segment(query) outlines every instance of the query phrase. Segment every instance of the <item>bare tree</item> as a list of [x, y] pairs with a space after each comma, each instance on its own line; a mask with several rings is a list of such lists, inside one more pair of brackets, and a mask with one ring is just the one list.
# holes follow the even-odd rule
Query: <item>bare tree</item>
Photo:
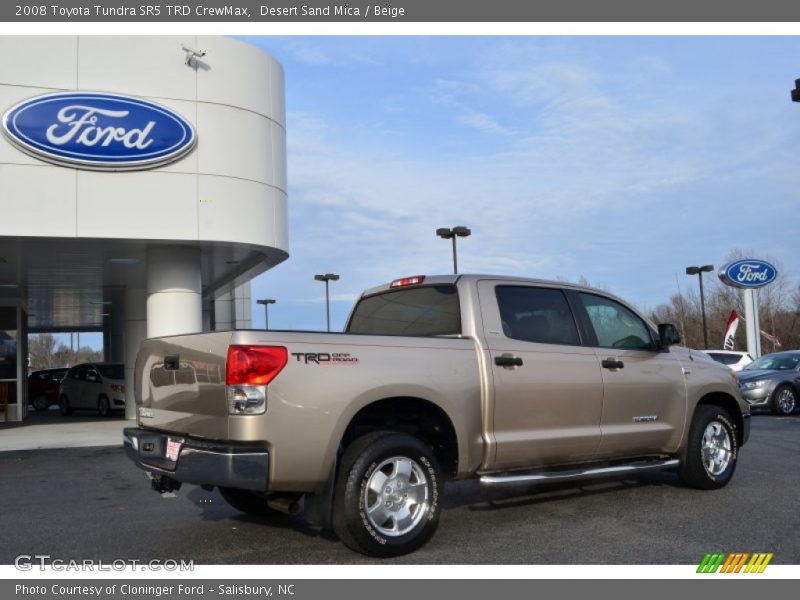
[[28, 349], [31, 368], [35, 370], [54, 368], [58, 366], [55, 361], [56, 359], [56, 338], [51, 334], [46, 334], [31, 335], [28, 340]]
[[56, 338], [51, 334], [46, 333], [29, 336], [28, 347], [30, 362], [30, 366], [32, 370], [68, 367], [84, 362], [98, 362], [102, 360], [102, 352], [94, 350], [87, 346], [74, 350], [63, 344], [57, 344]]

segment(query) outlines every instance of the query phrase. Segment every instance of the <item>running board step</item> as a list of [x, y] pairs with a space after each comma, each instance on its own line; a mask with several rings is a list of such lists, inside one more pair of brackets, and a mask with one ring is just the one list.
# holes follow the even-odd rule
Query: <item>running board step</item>
[[576, 480], [646, 471], [667, 469], [677, 467], [681, 462], [677, 459], [668, 459], [664, 460], [658, 460], [640, 461], [610, 466], [559, 471], [513, 472], [500, 474], [484, 475], [480, 477], [480, 485], [492, 486], [536, 482], [553, 482], [569, 480]]

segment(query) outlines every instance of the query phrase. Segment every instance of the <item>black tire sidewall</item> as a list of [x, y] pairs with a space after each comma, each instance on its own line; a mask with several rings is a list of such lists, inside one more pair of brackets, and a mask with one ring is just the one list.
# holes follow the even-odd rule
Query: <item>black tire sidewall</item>
[[[99, 414], [103, 417], [108, 417], [111, 413], [111, 408], [109, 400], [106, 396], [100, 396], [98, 400], [98, 410]], [[103, 408], [104, 401], [105, 402], [106, 409], [104, 413]]]
[[60, 411], [62, 415], [67, 415], [71, 414], [72, 410], [67, 396], [61, 396], [59, 401], [59, 405]]
[[36, 411], [43, 411], [48, 409], [50, 403], [46, 396], [42, 395], [37, 395], [33, 400], [32, 405]]
[[[728, 412], [721, 408], [710, 405], [698, 407], [692, 426], [684, 471], [684, 478], [691, 486], [707, 489], [716, 489], [725, 486], [731, 479], [735, 470], [738, 457], [739, 446], [736, 426]], [[719, 422], [726, 430], [731, 441], [731, 457], [728, 465], [724, 471], [716, 476], [706, 471], [702, 458], [702, 439], [706, 428], [713, 421]]]
[[[340, 506], [349, 535], [357, 545], [357, 550], [373, 556], [386, 557], [396, 556], [414, 551], [430, 539], [437, 527], [442, 497], [442, 481], [439, 467], [433, 453], [420, 441], [410, 435], [387, 433], [368, 446], [356, 457], [348, 471], [340, 475], [347, 477]], [[429, 505], [426, 514], [413, 530], [401, 536], [385, 536], [371, 525], [366, 513], [364, 493], [370, 477], [383, 461], [396, 456], [408, 457], [419, 465], [427, 481], [429, 495], [428, 500]]]

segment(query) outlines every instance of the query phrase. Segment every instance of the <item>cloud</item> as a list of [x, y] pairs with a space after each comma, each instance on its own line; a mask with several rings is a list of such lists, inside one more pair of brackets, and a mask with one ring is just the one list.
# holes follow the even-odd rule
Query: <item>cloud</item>
[[[304, 316], [301, 304], [320, 301], [320, 288], [312, 273], [333, 270], [343, 276], [336, 284], [335, 315], [340, 321], [362, 289], [405, 275], [451, 271], [450, 245], [434, 236], [435, 227], [464, 224], [472, 228], [473, 236], [459, 242], [459, 260], [462, 270], [576, 280], [583, 275], [641, 303], [655, 305], [676, 268], [696, 260], [709, 260], [757, 232], [743, 222], [756, 210], [753, 199], [764, 207], [792, 208], [797, 181], [793, 147], [800, 128], [773, 106], [774, 100], [751, 95], [760, 83], [720, 79], [710, 62], [690, 76], [677, 55], [662, 56], [647, 41], [623, 40], [634, 50], [607, 57], [600, 41], [561, 39], [543, 44], [520, 38], [487, 42], [455, 63], [428, 57], [422, 67], [412, 57], [392, 65], [392, 77], [360, 87], [342, 85], [331, 89], [339, 104], [358, 103], [359, 110], [333, 110], [328, 99], [303, 97], [303, 110], [288, 111], [291, 260], [261, 278], [258, 285], [278, 287], [294, 323], [318, 324], [319, 315]], [[797, 243], [763, 233], [763, 241], [799, 250]], [[702, 52], [694, 52], [695, 60], [707, 60]]]
[[507, 135], [511, 135], [513, 131], [500, 125], [495, 118], [482, 112], [467, 108], [466, 107], [458, 118], [459, 121], [473, 128], [489, 133]]

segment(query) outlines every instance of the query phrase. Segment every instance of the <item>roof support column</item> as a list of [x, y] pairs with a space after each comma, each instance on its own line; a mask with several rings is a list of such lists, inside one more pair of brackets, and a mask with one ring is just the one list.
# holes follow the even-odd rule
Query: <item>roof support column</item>
[[202, 313], [200, 252], [197, 248], [179, 246], [151, 247], [147, 253], [147, 338], [203, 332]]
[[125, 415], [127, 419], [136, 419], [136, 412], [134, 390], [134, 370], [136, 358], [140, 344], [147, 337], [146, 303], [146, 289], [139, 287], [134, 287], [125, 289], [124, 300], [124, 354], [125, 376]]

